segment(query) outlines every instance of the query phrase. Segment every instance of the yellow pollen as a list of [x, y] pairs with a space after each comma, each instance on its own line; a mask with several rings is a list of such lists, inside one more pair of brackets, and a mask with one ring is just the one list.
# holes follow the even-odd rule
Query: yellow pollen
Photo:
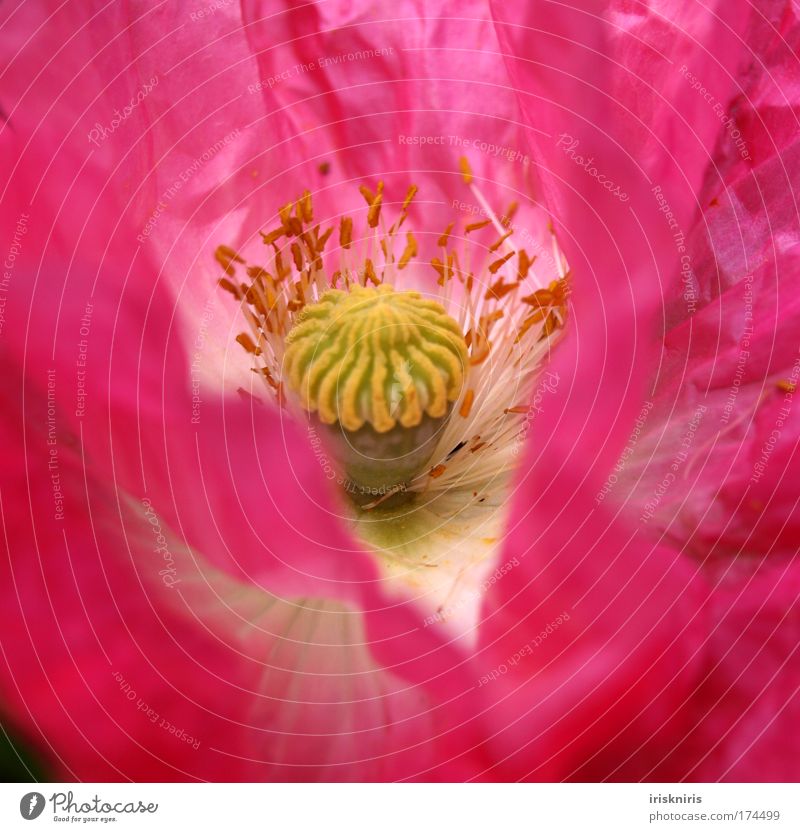
[[353, 286], [349, 292], [334, 289], [325, 292], [318, 301], [305, 307], [287, 336], [283, 376], [307, 411], [316, 413], [323, 424], [339, 423], [348, 431], [357, 431], [367, 423], [379, 433], [390, 432], [398, 423], [405, 428], [417, 427], [425, 415], [434, 418], [446, 417], [451, 404], [460, 396], [468, 366], [467, 348], [460, 327], [438, 302], [424, 298], [416, 291], [397, 291], [387, 284], [374, 287]]
[[406, 211], [414, 197], [418, 191], [418, 187], [415, 185], [411, 185], [408, 190], [407, 194], [402, 205], [402, 211]]
[[443, 233], [439, 238], [437, 242], [437, 246], [442, 247], [447, 247], [449, 240], [450, 235], [455, 225], [455, 222], [450, 222]]
[[417, 243], [413, 233], [409, 232], [406, 235], [407, 239], [407, 243], [398, 264], [398, 269], [401, 270], [405, 268], [411, 259], [417, 255], [418, 251]]
[[352, 243], [352, 237], [353, 225], [352, 218], [348, 217], [343, 217], [341, 221], [340, 230], [340, 245], [342, 248], [349, 249]]
[[468, 161], [466, 157], [460, 157], [459, 164], [464, 182], [468, 185], [472, 183], [473, 177], [472, 171]]

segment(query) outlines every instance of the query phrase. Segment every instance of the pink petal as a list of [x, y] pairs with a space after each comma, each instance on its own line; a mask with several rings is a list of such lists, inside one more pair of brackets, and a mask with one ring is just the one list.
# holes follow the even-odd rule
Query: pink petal
[[[690, 235], [690, 269], [667, 310], [668, 330], [656, 393], [656, 409], [645, 430], [646, 435], [625, 473], [631, 483], [639, 481], [630, 503], [639, 507], [652, 496], [665, 465], [673, 458], [698, 405], [707, 407], [691, 446], [692, 460], [686, 467], [684, 488], [671, 490], [659, 503], [654, 522], [700, 557], [728, 558], [743, 554], [794, 554], [798, 537], [797, 419], [792, 406], [793, 394], [777, 386], [798, 376], [796, 334], [800, 309], [795, 288], [800, 240], [795, 179], [800, 145], [792, 135], [796, 130], [792, 84], [781, 84], [783, 67], [797, 60], [791, 48], [799, 33], [794, 14], [787, 9], [780, 35], [756, 16], [749, 32], [752, 65], [763, 68], [758, 76], [752, 69], [744, 77], [734, 128], [747, 128], [746, 147], [751, 158], [732, 161], [729, 134], [722, 137], [719, 169], [708, 179], [703, 192], [703, 214]], [[772, 137], [767, 147], [764, 130]]]
[[670, 760], [665, 761], [690, 779], [699, 781], [722, 780], [737, 782], [797, 781], [800, 769], [795, 751], [797, 718], [800, 713], [797, 634], [800, 611], [798, 596], [800, 585], [796, 563], [763, 562], [757, 565], [749, 564], [734, 565], [720, 573], [707, 619], [714, 622], [704, 653], [704, 662], [697, 689], [682, 709], [688, 725], [675, 740]]
[[[660, 726], [689, 689], [693, 653], [703, 636], [697, 612], [704, 592], [693, 578], [694, 569], [677, 554], [652, 544], [635, 528], [596, 505], [594, 498], [636, 415], [655, 347], [654, 316], [659, 300], [657, 280], [672, 281], [678, 257], [650, 189], [657, 181], [682, 217], [688, 217], [713, 131], [700, 135], [692, 157], [683, 156], [676, 171], [668, 153], [678, 117], [653, 104], [660, 120], [657, 133], [630, 129], [630, 119], [614, 105], [614, 64], [597, 57], [627, 48], [629, 41], [610, 37], [610, 26], [589, 12], [532, 4], [519, 16], [506, 5], [497, 7], [498, 30], [515, 79], [531, 121], [551, 135], [538, 141], [547, 181], [554, 184], [557, 227], [573, 271], [573, 318], [551, 366], [563, 379], [548, 409], [537, 418], [528, 460], [531, 467], [522, 478], [506, 550], [523, 564], [491, 591], [481, 640], [486, 649], [484, 675], [504, 665], [506, 670], [494, 684], [503, 706], [495, 708], [494, 757], [503, 761], [503, 776], [538, 778], [600, 776], [642, 776], [660, 736]], [[609, 194], [557, 144], [562, 132], [577, 141], [598, 172], [621, 186], [631, 203]], [[733, 64], [736, 52], [722, 38], [714, 53]], [[696, 18], [696, 36], [717, 38], [705, 17]]]
[[[243, 663], [231, 663], [228, 652], [181, 611], [165, 601], [165, 588], [157, 574], [164, 561], [154, 551], [153, 534], [140, 513], [123, 508], [85, 466], [78, 442], [64, 429], [59, 408], [55, 419], [57, 444], [49, 443], [49, 400], [26, 387], [26, 425], [16, 418], [22, 389], [17, 369], [4, 363], [2, 439], [7, 452], [3, 473], [2, 509], [5, 529], [0, 585], [4, 613], [3, 660], [0, 669], [0, 698], [27, 735], [46, 753], [56, 779], [114, 780], [247, 778], [247, 766], [211, 750], [224, 741], [246, 749], [248, 738], [239, 719], [247, 700], [243, 692], [251, 673]], [[57, 401], [63, 402], [66, 388], [57, 384]]]
[[[245, 3], [243, 15], [262, 77], [260, 90], [270, 110], [276, 109], [293, 125], [292, 152], [332, 153], [349, 176], [369, 177], [409, 171], [449, 172], [450, 176], [425, 176], [425, 183], [451, 181], [464, 148], [455, 142], [479, 138], [519, 148], [520, 135], [516, 104], [502, 62], [498, 60], [496, 38], [485, 3], [471, 2], [438, 6], [433, 14], [413, 3], [381, 2], [367, 8], [360, 4], [312, 3], [289, 9], [280, 4]], [[484, 157], [476, 153], [476, 166], [481, 169]]]

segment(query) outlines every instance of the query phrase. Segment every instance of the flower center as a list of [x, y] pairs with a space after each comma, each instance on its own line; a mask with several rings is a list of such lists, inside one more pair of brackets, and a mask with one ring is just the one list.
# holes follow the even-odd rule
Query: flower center
[[[516, 202], [497, 216], [475, 182], [466, 160], [462, 160], [462, 180], [473, 199], [438, 237], [425, 230], [426, 265], [416, 236], [405, 228], [418, 189], [413, 184], [401, 200], [384, 193], [383, 182], [359, 187], [366, 205], [355, 213], [317, 222], [309, 191], [280, 209], [271, 228], [260, 233], [265, 246], [251, 263], [232, 247], [219, 246], [214, 255], [225, 273], [218, 283], [238, 301], [247, 328], [235, 338], [247, 353], [268, 397], [305, 426], [324, 477], [333, 470], [352, 497], [347, 515], [354, 534], [373, 552], [389, 580], [403, 583], [432, 611], [429, 620], [468, 625], [478, 611], [481, 588], [503, 535], [507, 499], [523, 442], [560, 383], [557, 373], [542, 370], [567, 321], [569, 269], [548, 218], [531, 204], [524, 225], [515, 225]], [[431, 269], [426, 295], [412, 290], [426, 268]]]
[[305, 306], [287, 336], [282, 375], [304, 409], [315, 416], [328, 439], [328, 443], [348, 478], [348, 491], [366, 503], [394, 491], [401, 492], [431, 459], [437, 435], [449, 416], [452, 405], [462, 391], [468, 364], [467, 347], [458, 323], [436, 301], [425, 299], [416, 291], [397, 291], [387, 284], [376, 287], [355, 286], [348, 292], [333, 289], [323, 293], [318, 302]]

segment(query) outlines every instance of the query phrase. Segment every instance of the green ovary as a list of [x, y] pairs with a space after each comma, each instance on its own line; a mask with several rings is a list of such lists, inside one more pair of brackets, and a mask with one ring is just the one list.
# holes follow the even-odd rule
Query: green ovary
[[303, 407], [318, 422], [332, 452], [356, 488], [351, 490], [365, 502], [403, 485], [422, 470], [431, 457], [438, 435], [463, 387], [468, 362], [466, 345], [459, 326], [439, 304], [411, 291], [399, 292], [384, 284], [376, 288], [354, 287], [351, 291], [329, 290], [316, 303], [306, 307], [287, 337], [283, 376]]

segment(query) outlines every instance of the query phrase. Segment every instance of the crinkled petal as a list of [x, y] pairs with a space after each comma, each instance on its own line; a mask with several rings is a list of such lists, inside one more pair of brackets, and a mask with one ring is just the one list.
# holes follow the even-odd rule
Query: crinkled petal
[[683, 731], [675, 735], [670, 754], [665, 756], [662, 769], [653, 771], [654, 780], [677, 776], [697, 781], [766, 782], [795, 782], [800, 776], [800, 765], [795, 751], [797, 719], [800, 714], [800, 677], [798, 673], [798, 624], [800, 620], [798, 567], [796, 556], [791, 562], [740, 563], [717, 571], [715, 588], [706, 614], [711, 628], [697, 685], [682, 710]]
[[[700, 558], [795, 553], [798, 533], [798, 418], [793, 388], [800, 379], [800, 366], [796, 335], [800, 320], [797, 281], [800, 253], [800, 214], [795, 203], [797, 161], [800, 157], [800, 144], [796, 141], [717, 191], [710, 182], [705, 189], [703, 217], [690, 236], [691, 273], [686, 275], [682, 292], [668, 308], [668, 329], [653, 396], [654, 408], [631, 457], [626, 461], [620, 498], [635, 512], [647, 512], [652, 523]], [[678, 485], [665, 489], [661, 483], [677, 459]]]
[[[640, 49], [587, 8], [569, 9], [533, 4], [520, 14], [498, 4], [496, 25], [529, 118], [550, 133], [538, 145], [545, 168], [542, 175], [554, 194], [555, 223], [573, 271], [572, 324], [551, 365], [563, 380], [548, 409], [536, 418], [526, 472], [521, 477], [505, 551], [523, 563], [490, 591], [482, 637], [485, 648], [485, 677], [501, 704], [492, 711], [497, 733], [491, 742], [503, 776], [534, 778], [644, 776], [651, 754], [657, 754], [665, 718], [688, 691], [695, 652], [704, 632], [697, 613], [705, 591], [679, 553], [653, 544], [637, 528], [593, 500], [635, 417], [656, 345], [654, 316], [660, 302], [659, 283], [673, 282], [678, 258], [651, 190], [658, 181], [685, 221], [690, 215], [714, 130], [699, 136], [691, 153], [677, 161], [669, 152], [681, 118], [655, 100], [659, 129], [630, 130], [631, 115], [613, 95], [617, 53]], [[710, 14], [691, 21], [700, 41], [716, 37]], [[722, 69], [734, 65], [737, 51], [721, 40]], [[702, 47], [682, 41], [674, 46], [702, 60]], [[617, 183], [625, 199], [602, 182]]]
[[[79, 442], [66, 431], [61, 417], [66, 388], [58, 384], [49, 395], [24, 390], [25, 421], [19, 415], [23, 392], [19, 368], [4, 362], [2, 438], [6, 452], [2, 482], [3, 553], [0, 579], [3, 613], [2, 662], [0, 666], [0, 700], [3, 710], [43, 752], [54, 779], [111, 780], [218, 780], [230, 777], [250, 779], [245, 756], [252, 738], [241, 719], [255, 675], [244, 662], [232, 662], [229, 651], [168, 599], [170, 592], [159, 573], [167, 565], [144, 514], [121, 505], [90, 469]], [[224, 758], [216, 749], [224, 742], [238, 749], [238, 758]]]

